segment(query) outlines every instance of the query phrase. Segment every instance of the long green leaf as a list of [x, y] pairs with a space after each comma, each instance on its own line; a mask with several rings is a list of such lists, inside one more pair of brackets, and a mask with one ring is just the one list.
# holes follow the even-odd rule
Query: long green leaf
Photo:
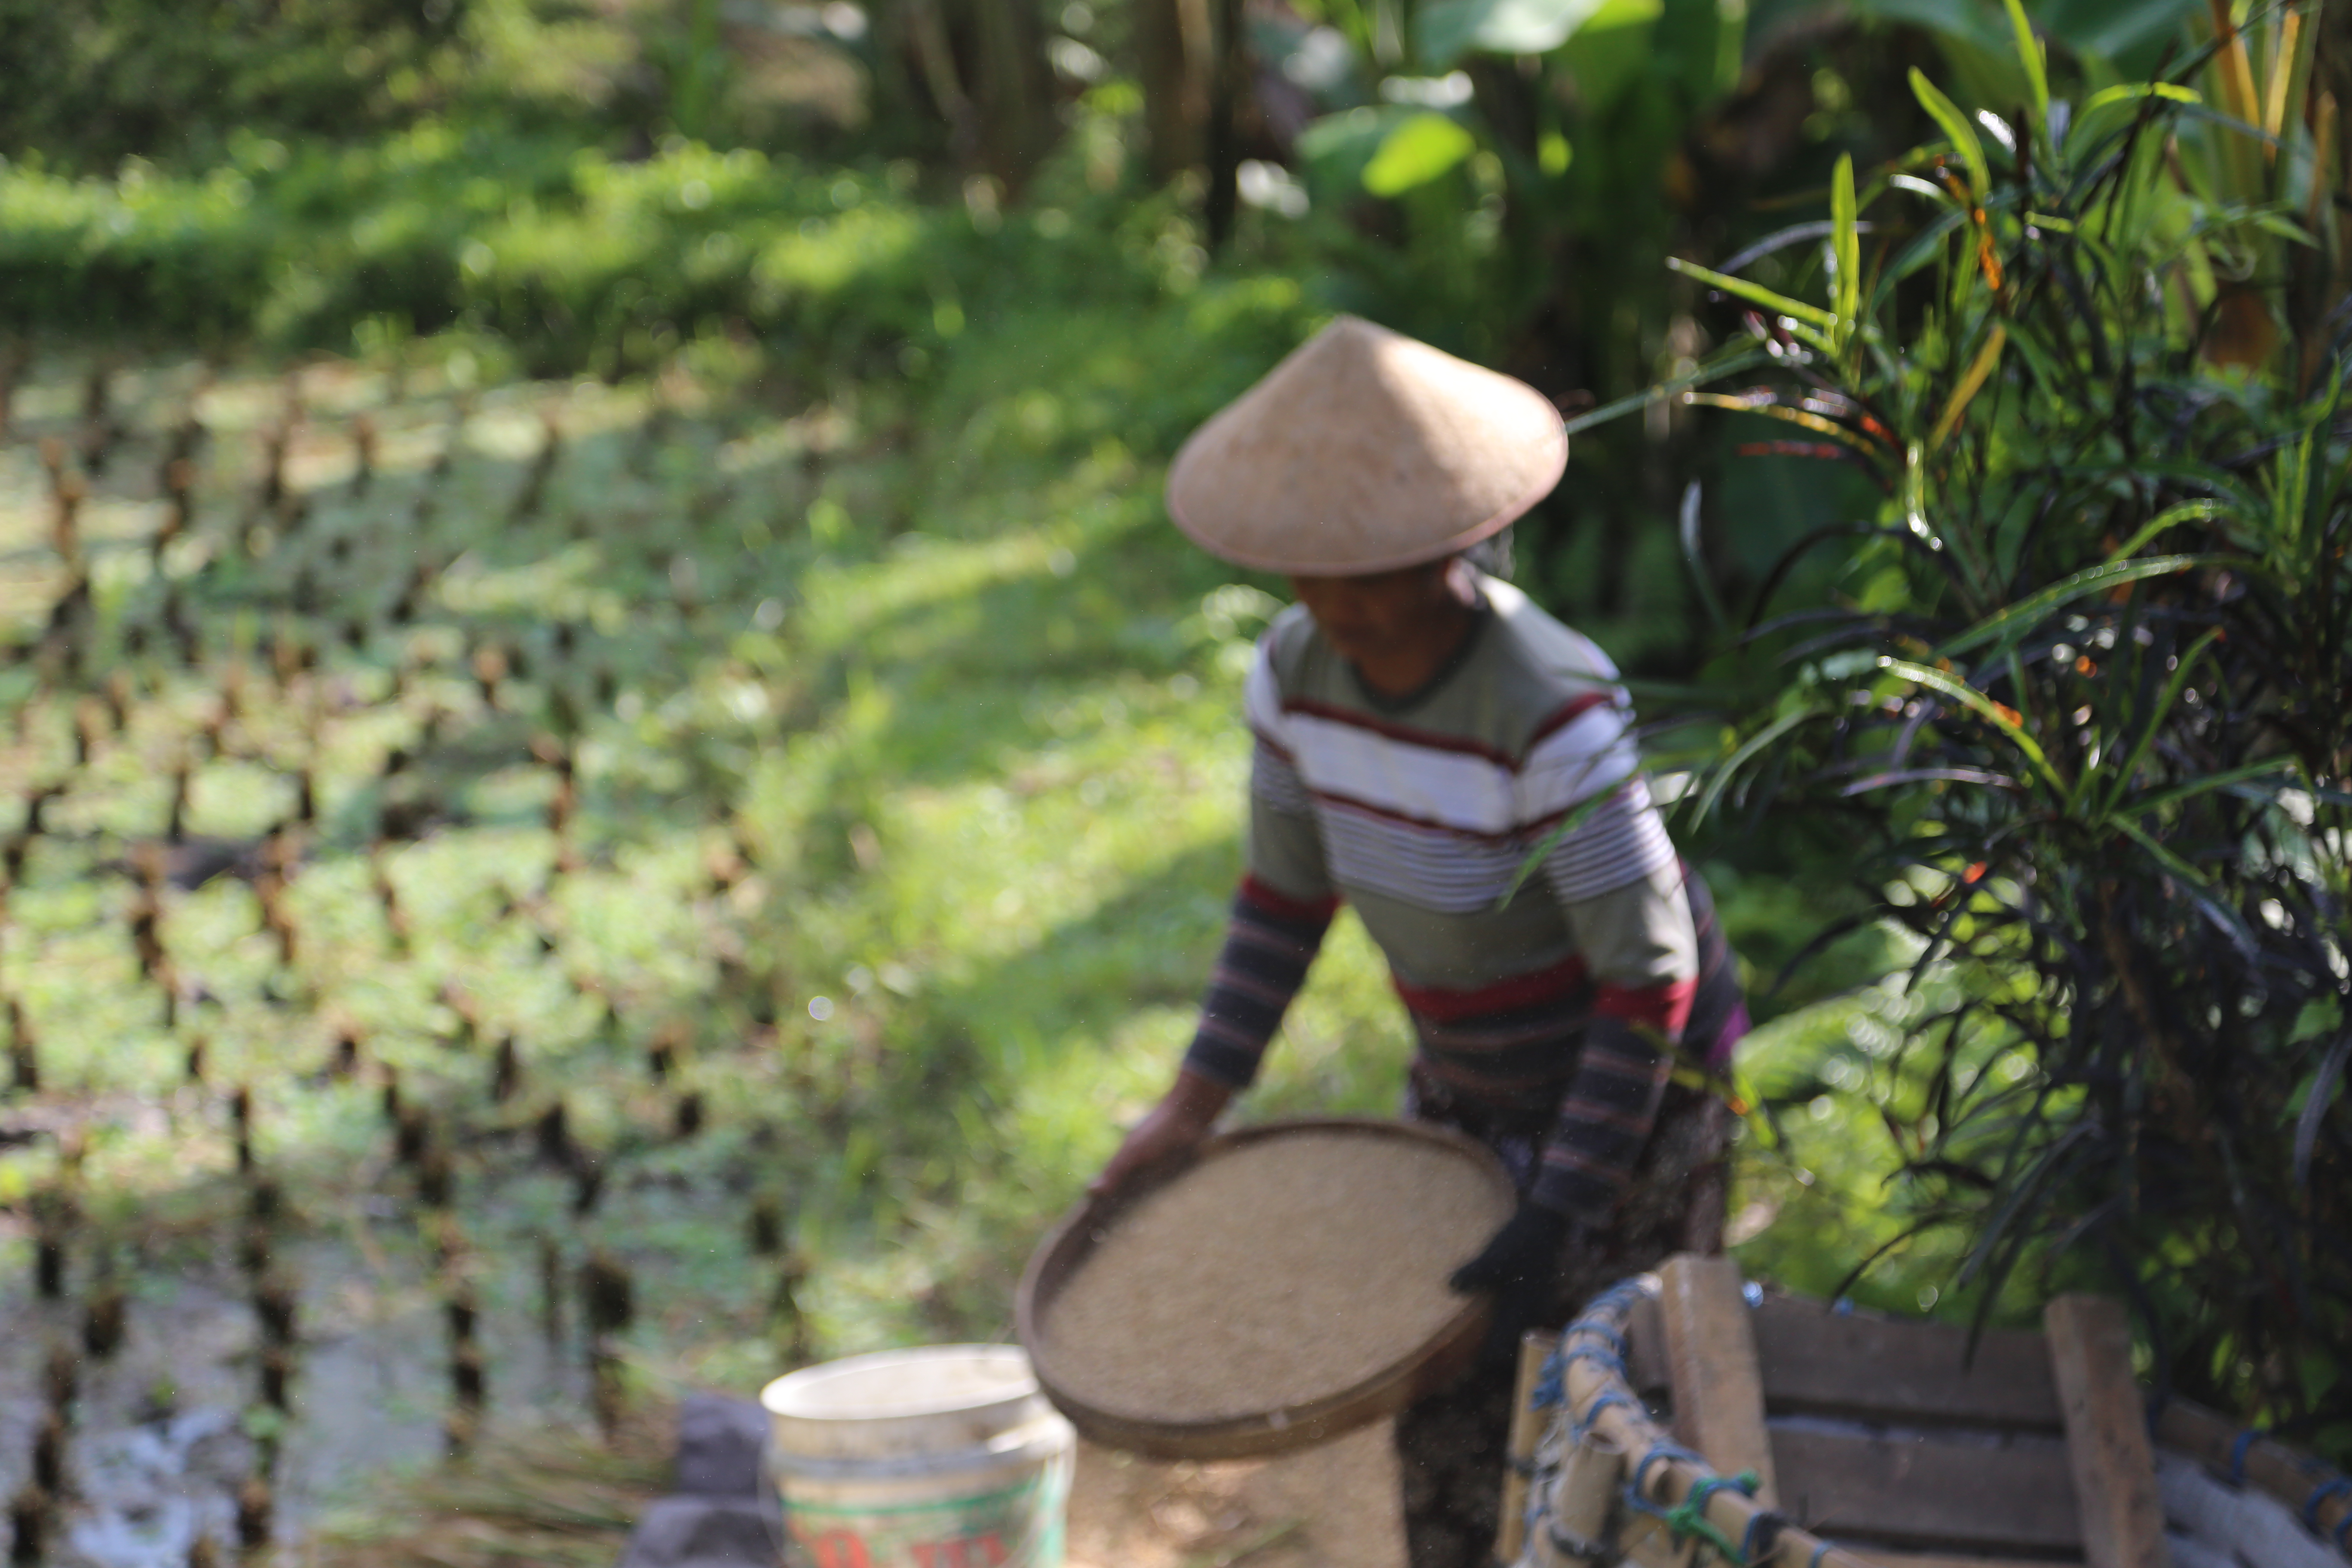
[[1842, 338], [1857, 331], [1861, 300], [1860, 255], [1857, 209], [1852, 156], [1842, 153], [1836, 164], [1832, 184], [1832, 253], [1836, 269], [1833, 298], [1834, 312], [1843, 326], [1834, 334]]
[[1916, 96], [1950, 141], [1969, 170], [1972, 201], [1981, 205], [1992, 188], [1981, 142], [1967, 116], [1915, 66], [1908, 76]]
[[1780, 420], [1842, 444], [1872, 459], [1885, 461], [1891, 456], [1882, 445], [1872, 441], [1826, 417], [1771, 403], [1748, 401], [1738, 395], [1723, 395], [1692, 392], [1687, 395], [1686, 403]]
[[1498, 910], [1507, 906], [1522, 886], [1531, 878], [1557, 846], [1630, 786], [1630, 780], [1601, 791], [1569, 810], [1538, 844], [1525, 855], [1509, 883], [1494, 906]]
[[2198, 555], [2175, 555], [2115, 562], [2079, 572], [2021, 600], [1982, 621], [1938, 648], [1940, 657], [1952, 658], [1990, 643], [2003, 649], [2024, 636], [2052, 610], [2075, 599], [2126, 583], [2155, 576], [2176, 574], [2216, 558]]
[[1967, 407], [1994, 371], [2009, 337], [2005, 323], [1996, 321], [1951, 395], [1928, 438], [1927, 448], [1931, 452], [1938, 448], [1957, 426]]
[[1776, 720], [1736, 750], [1733, 754], [1713, 772], [1688, 820], [1693, 829], [1704, 823], [1738, 770], [1765, 748], [1808, 720], [1821, 716], [1821, 709], [1809, 704]]
[[1668, 257], [1666, 267], [1718, 290], [1746, 300], [1763, 308], [1834, 331], [1839, 319], [1831, 311], [1799, 301], [1746, 279], [1721, 273], [1678, 258]]
[[1570, 437], [1708, 382], [1735, 374], [1771, 362], [1771, 355], [1760, 346], [1753, 346], [1727, 354], [1716, 363], [1705, 363], [1686, 374], [1656, 384], [1569, 419], [1563, 427]]
[[2045, 59], [2042, 46], [2034, 34], [2020, 0], [2004, 0], [2016, 41], [2019, 56], [2027, 76], [2032, 92], [2036, 128], [2046, 127], [2050, 107]]
[[2352, 1034], [2347, 1034], [2336, 1041], [2324, 1058], [2314, 1079], [2304, 1109], [2298, 1116], [2293, 1151], [2293, 1175], [2298, 1190], [2306, 1186], [2321, 1126], [2348, 1058], [2352, 1059]]
[[2118, 815], [2110, 819], [2112, 826], [2137, 843], [2170, 875], [2186, 886], [2194, 900], [2249, 956], [2257, 951], [2257, 944], [2241, 919], [2221, 898], [2204, 874], [2160, 844], [2126, 816]]
[[1969, 221], [1969, 212], [1950, 204], [1946, 197], [1947, 206], [1877, 272], [1871, 307], [1877, 309], [1895, 285], [1922, 269], [1935, 259], [1948, 236]]
[[1991, 1267], [2011, 1226], [2028, 1209], [2048, 1180], [2075, 1144], [2095, 1134], [2096, 1128], [2089, 1121], [2078, 1121], [2040, 1152], [2026, 1170], [2014, 1175], [2005, 1167], [2000, 1179], [2005, 1190], [1954, 1279], [1956, 1288], [1981, 1276], [1986, 1279], [1986, 1300], [1997, 1294], [2006, 1269]]
[[[2093, 112], [2118, 103], [2135, 102], [2153, 98], [2186, 104], [2202, 104], [2201, 95], [2192, 89], [2168, 82], [2117, 84], [2094, 93], [2084, 104], [2080, 117], [2086, 118]], [[2245, 126], [2246, 131], [2259, 135], [2257, 128]]]
[[2004, 734], [2052, 788], [2063, 795], [2065, 788], [2039, 743], [2024, 730], [2011, 711], [1950, 674], [1915, 662], [1884, 656], [1877, 660], [1878, 668], [1926, 687], [1961, 703]]
[[2295, 782], [2295, 774], [2274, 762], [2264, 762], [2203, 776], [2174, 787], [2123, 801], [2116, 809], [2137, 816], [2151, 815], [2179, 802], [2263, 777], [2277, 778], [2284, 785]]
[[2123, 545], [2109, 554], [2109, 563], [2128, 561], [2148, 542], [2165, 531], [2184, 522], [2212, 520], [2227, 510], [2220, 503], [2210, 500], [2186, 503], [2168, 509], [2142, 527]]
[[2150, 749], [2167, 714], [2177, 702], [2195, 667], [2221, 635], [2218, 626], [2203, 635], [2181, 656], [2149, 716], [2137, 742], [2124, 761], [2105, 795], [2102, 811], [2112, 812], [2143, 758]]

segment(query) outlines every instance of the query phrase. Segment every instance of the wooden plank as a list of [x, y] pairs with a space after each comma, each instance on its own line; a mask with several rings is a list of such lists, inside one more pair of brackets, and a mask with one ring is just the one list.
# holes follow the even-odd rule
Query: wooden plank
[[1883, 1440], [1777, 1426], [1770, 1432], [1784, 1511], [1814, 1533], [1832, 1538], [1861, 1537], [1898, 1548], [1916, 1547], [1940, 1551], [2063, 1554], [2079, 1548], [2081, 1529], [2073, 1487], [2056, 1444], [2008, 1447], [1925, 1440]]
[[1819, 1301], [1771, 1295], [1752, 1314], [1767, 1410], [1773, 1414], [1830, 1415], [1917, 1426], [1973, 1425], [2058, 1432], [2063, 1426], [2044, 1337], [2026, 1331], [1990, 1331], [1981, 1337], [1973, 1360], [1967, 1359], [1967, 1330], [1959, 1325], [1905, 1321], [1872, 1316], [1831, 1314]]
[[2132, 1370], [2130, 1328], [2120, 1303], [2107, 1298], [2071, 1293], [2050, 1302], [2044, 1311], [2053, 1370], [2062, 1404], [2086, 1561], [2094, 1568], [2172, 1568], [2164, 1536], [2164, 1521], [2142, 1401]]
[[1661, 1268], [1660, 1311], [1678, 1437], [1726, 1475], [1752, 1469], [1759, 1478], [1755, 1498], [1763, 1508], [1778, 1507], [1772, 1446], [1765, 1428], [1765, 1408], [1756, 1343], [1737, 1265], [1728, 1258], [1678, 1254]]
[[1671, 1376], [1665, 1353], [1663, 1326], [1656, 1300], [1646, 1297], [1633, 1303], [1626, 1321], [1627, 1354], [1625, 1360], [1629, 1381], [1636, 1394], [1649, 1400], [1670, 1393]]

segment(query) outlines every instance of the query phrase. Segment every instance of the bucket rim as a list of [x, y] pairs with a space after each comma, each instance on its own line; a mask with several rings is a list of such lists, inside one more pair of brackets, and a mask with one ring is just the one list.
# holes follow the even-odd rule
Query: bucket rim
[[[824, 1425], [848, 1425], [974, 1413], [1037, 1398], [1041, 1391], [1029, 1355], [1020, 1345], [967, 1343], [920, 1347], [869, 1352], [803, 1368], [772, 1380], [761, 1390], [760, 1404], [773, 1419]], [[926, 1395], [919, 1383], [905, 1396], [866, 1405], [854, 1413], [813, 1407], [800, 1397], [841, 1381], [890, 1367], [961, 1361], [1018, 1373], [1018, 1379], [1007, 1377], [1001, 1386], [978, 1394], [970, 1390]]]

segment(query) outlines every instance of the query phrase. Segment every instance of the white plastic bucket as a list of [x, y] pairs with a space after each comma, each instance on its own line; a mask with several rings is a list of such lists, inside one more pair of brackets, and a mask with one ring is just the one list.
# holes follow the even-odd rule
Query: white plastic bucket
[[1064, 1559], [1066, 1510], [1076, 1446], [1075, 1431], [1042, 1396], [1024, 1352], [1011, 1346], [958, 1345], [870, 1354], [805, 1369], [772, 1382], [761, 1394], [772, 1426], [768, 1462], [781, 1495], [792, 1568], [1060, 1568]]

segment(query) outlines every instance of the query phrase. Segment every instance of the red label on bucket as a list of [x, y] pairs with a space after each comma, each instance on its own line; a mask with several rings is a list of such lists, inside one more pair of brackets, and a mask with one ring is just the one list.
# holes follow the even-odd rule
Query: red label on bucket
[[934, 1502], [893, 1505], [887, 1502], [824, 1504], [786, 1498], [792, 1568], [1059, 1568], [1063, 1553], [1062, 1508], [1067, 1479], [1066, 1460], [1046, 1466], [1039, 1474], [1014, 1489]]
[[856, 1533], [845, 1530], [812, 1530], [796, 1523], [792, 1528], [792, 1535], [811, 1568], [873, 1568], [872, 1559], [864, 1541]]
[[918, 1568], [1001, 1568], [1012, 1555], [999, 1534], [992, 1531], [971, 1537], [913, 1544], [911, 1548]]

